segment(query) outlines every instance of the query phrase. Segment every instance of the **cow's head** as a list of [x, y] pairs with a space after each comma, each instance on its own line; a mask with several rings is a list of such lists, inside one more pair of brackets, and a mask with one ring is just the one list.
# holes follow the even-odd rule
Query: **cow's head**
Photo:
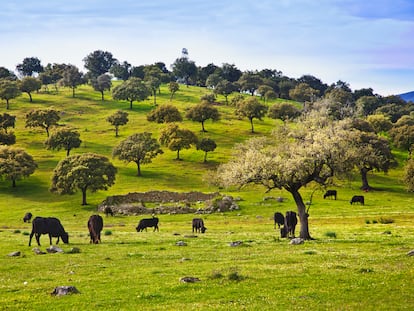
[[62, 241], [66, 244], [70, 243], [69, 242], [69, 237], [68, 233], [64, 232], [61, 236]]
[[203, 226], [201, 229], [201, 232], [204, 233], [206, 233], [204, 232], [208, 229], [207, 228]]

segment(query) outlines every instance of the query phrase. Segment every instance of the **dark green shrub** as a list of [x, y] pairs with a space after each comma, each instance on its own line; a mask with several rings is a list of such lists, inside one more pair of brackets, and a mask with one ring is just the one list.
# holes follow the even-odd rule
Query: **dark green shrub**
[[325, 236], [331, 238], [336, 238], [336, 233], [331, 231], [329, 231], [325, 233]]

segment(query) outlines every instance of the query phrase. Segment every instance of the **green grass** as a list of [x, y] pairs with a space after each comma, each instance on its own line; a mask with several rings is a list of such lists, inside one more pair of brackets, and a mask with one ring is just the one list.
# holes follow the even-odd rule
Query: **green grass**
[[[152, 98], [142, 103], [134, 103], [132, 112], [127, 102], [112, 101], [110, 94], [105, 94], [105, 102], [100, 101], [99, 94], [86, 85], [76, 91], [77, 97], [72, 99], [70, 90], [61, 89], [58, 94], [33, 94], [34, 103], [30, 104], [25, 94], [11, 102], [9, 113], [17, 116], [16, 128], [17, 146], [25, 148], [39, 164], [38, 170], [26, 180], [18, 181], [15, 189], [6, 181], [0, 181], [0, 310], [196, 310], [412, 310], [414, 303], [413, 258], [406, 255], [414, 246], [414, 196], [406, 192], [401, 179], [405, 154], [395, 151], [401, 165], [387, 174], [369, 174], [369, 182], [376, 190], [364, 194], [366, 205], [349, 205], [352, 195], [361, 193], [358, 174], [351, 181], [337, 181], [338, 200], [323, 199], [323, 190], [315, 191], [309, 213], [310, 234], [316, 239], [300, 245], [290, 245], [273, 227], [272, 215], [276, 211], [296, 210], [295, 203], [287, 192], [278, 189], [266, 194], [263, 188], [251, 186], [237, 191], [220, 189], [210, 186], [205, 179], [206, 173], [230, 158], [233, 145], [253, 136], [267, 135], [278, 122], [267, 118], [255, 122], [256, 134], [251, 134], [249, 122], [235, 118], [231, 106], [217, 106], [223, 116], [219, 122], [206, 122], [207, 136], [217, 141], [217, 150], [208, 154], [209, 163], [203, 164], [203, 152], [192, 149], [181, 152], [182, 161], [175, 161], [175, 153], [167, 150], [150, 164], [142, 166], [143, 177], [136, 177], [136, 166], [111, 159], [118, 169], [116, 184], [107, 191], [88, 193], [89, 206], [81, 206], [81, 194], [61, 196], [48, 192], [52, 170], [65, 155], [64, 151], [52, 151], [44, 149], [45, 131], [24, 128], [24, 116], [30, 109], [52, 107], [62, 112], [61, 124], [69, 125], [79, 130], [83, 144], [72, 153], [93, 151], [111, 157], [112, 147], [132, 133], [149, 130], [157, 138], [162, 125], [146, 122], [146, 113], [152, 109]], [[95, 212], [97, 205], [110, 195], [149, 190], [221, 192], [242, 198], [239, 211], [201, 216], [209, 230], [195, 238], [191, 237], [191, 220], [195, 215], [160, 215], [160, 232], [136, 232], [135, 228], [141, 216], [104, 217], [103, 244], [90, 245], [86, 224], [88, 217]], [[27, 210], [38, 216], [57, 216], [70, 234], [70, 245], [61, 245], [65, 253], [36, 255], [28, 244], [31, 225], [23, 222], [22, 218]], [[171, 102], [182, 111], [198, 102], [205, 89], [183, 86]], [[129, 113], [130, 123], [120, 128], [120, 137], [116, 138], [114, 130], [104, 119], [119, 108]], [[50, 296], [54, 288], [63, 285], [74, 285], [82, 294], [60, 297]], [[169, 103], [169, 95], [164, 85], [157, 97], [158, 104]], [[200, 124], [185, 120], [181, 126], [191, 129], [201, 136]], [[199, 277], [202, 282], [182, 284], [179, 279], [185, 276]], [[305, 201], [309, 200], [315, 185], [310, 185], [301, 191]], [[263, 199], [269, 195], [287, 198], [284, 202]], [[42, 251], [48, 246], [48, 237], [42, 235]], [[22, 251], [20, 258], [6, 256], [13, 251]], [[228, 246], [235, 241], [243, 242], [239, 247]], [[79, 248], [81, 253], [69, 253], [73, 247]], [[177, 241], [184, 241], [187, 246], [176, 246]]]

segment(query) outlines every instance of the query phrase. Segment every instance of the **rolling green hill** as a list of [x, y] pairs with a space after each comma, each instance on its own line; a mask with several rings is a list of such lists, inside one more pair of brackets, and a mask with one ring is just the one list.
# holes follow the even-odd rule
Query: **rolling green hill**
[[[324, 200], [322, 189], [315, 191], [309, 211], [310, 231], [315, 240], [296, 246], [289, 245], [273, 227], [272, 215], [276, 211], [296, 210], [295, 203], [287, 192], [279, 189], [266, 194], [264, 188], [252, 186], [241, 189], [219, 189], [208, 183], [208, 172], [230, 158], [233, 146], [251, 137], [269, 134], [280, 121], [266, 118], [262, 121], [255, 120], [255, 134], [251, 134], [249, 121], [236, 118], [233, 107], [217, 104], [222, 120], [205, 123], [208, 133], [201, 133], [201, 124], [186, 120], [179, 126], [191, 129], [200, 137], [209, 137], [216, 141], [218, 148], [209, 154], [207, 163], [203, 163], [203, 152], [194, 148], [180, 152], [181, 161], [175, 160], [175, 153], [164, 148], [164, 153], [142, 168], [143, 177], [137, 177], [135, 163], [127, 164], [111, 157], [112, 147], [131, 134], [146, 131], [158, 138], [163, 125], [148, 122], [145, 115], [154, 108], [152, 98], [140, 103], [135, 102], [131, 111], [127, 102], [114, 101], [105, 93], [107, 100], [101, 102], [99, 93], [84, 85], [77, 89], [75, 99], [69, 89], [62, 89], [57, 93], [35, 93], [31, 104], [25, 94], [11, 102], [8, 113], [17, 116], [15, 132], [17, 139], [16, 146], [24, 148], [33, 156], [39, 167], [31, 177], [17, 182], [15, 189], [9, 181], [0, 181], [0, 310], [147, 310], [362, 310], [410, 310], [414, 305], [413, 258], [406, 254], [414, 248], [414, 196], [406, 192], [401, 180], [406, 154], [395, 151], [400, 165], [386, 174], [369, 174], [370, 184], [375, 190], [365, 194], [366, 206], [348, 204], [350, 197], [361, 192], [358, 173], [351, 180], [335, 182], [339, 200]], [[206, 234], [192, 237], [191, 220], [195, 215], [160, 215], [160, 232], [135, 232], [135, 227], [141, 216], [126, 216], [104, 217], [103, 244], [90, 246], [86, 223], [88, 218], [107, 196], [150, 190], [220, 192], [241, 198], [239, 211], [202, 215], [208, 229]], [[51, 174], [58, 162], [65, 157], [65, 151], [45, 150], [46, 133], [42, 130], [25, 128], [25, 114], [36, 108], [53, 108], [60, 112], [60, 125], [71, 126], [80, 132], [83, 145], [70, 153], [95, 152], [107, 156], [118, 169], [115, 185], [107, 190], [88, 194], [88, 206], [81, 206], [81, 194], [61, 195], [49, 193]], [[23, 214], [29, 211], [36, 216], [57, 216], [70, 234], [70, 245], [61, 245], [65, 253], [37, 255], [27, 246], [31, 225], [22, 221]], [[200, 97], [208, 92], [205, 88], [181, 86], [172, 102], [184, 115], [187, 108], [200, 102]], [[105, 118], [119, 109], [129, 113], [129, 124], [120, 127], [119, 138]], [[55, 286], [75, 285], [82, 294], [58, 298], [50, 295]], [[167, 87], [162, 85], [156, 104], [170, 103]], [[202, 281], [191, 285], [178, 282], [182, 276], [198, 276]], [[301, 191], [305, 201], [309, 199], [315, 188], [311, 185]], [[42, 235], [42, 251], [48, 246], [48, 238]], [[6, 256], [13, 251], [21, 251], [21, 257]], [[70, 254], [71, 247], [79, 247], [80, 254]], [[232, 241], [241, 241], [241, 247], [228, 246]], [[176, 246], [177, 241], [184, 241], [188, 246]], [[276, 197], [286, 198], [283, 202], [277, 202]], [[217, 102], [224, 103], [224, 98], [219, 97]]]

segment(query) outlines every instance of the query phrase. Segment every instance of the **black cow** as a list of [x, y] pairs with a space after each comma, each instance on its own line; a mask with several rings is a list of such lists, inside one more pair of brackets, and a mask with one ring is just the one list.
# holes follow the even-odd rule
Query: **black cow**
[[87, 225], [89, 230], [90, 236], [90, 243], [92, 243], [97, 244], [101, 242], [101, 232], [103, 228], [103, 220], [101, 216], [99, 215], [91, 215], [89, 219]]
[[325, 199], [330, 197], [334, 197], [335, 201], [337, 198], [337, 190], [327, 190], [323, 197]]
[[159, 224], [159, 219], [155, 217], [151, 218], [143, 219], [142, 218], [139, 222], [137, 227], [136, 228], [137, 232], [143, 231], [145, 229], [147, 232], [147, 228], [150, 227], [154, 227], [154, 231], [153, 229], [154, 233], [156, 230], [159, 231], [158, 222]]
[[276, 228], [276, 225], [277, 223], [279, 230], [281, 225], [284, 225], [285, 219], [285, 218], [282, 213], [278, 212], [275, 212], [273, 219], [274, 219], [274, 228]]
[[25, 214], [23, 218], [23, 221], [26, 222], [30, 223], [31, 217], [32, 219], [32, 214], [29, 212]]
[[69, 237], [59, 220], [59, 219], [51, 217], [46, 218], [42, 217], [36, 217], [32, 222], [32, 230], [29, 241], [29, 246], [31, 246], [31, 241], [34, 234], [38, 245], [40, 246], [40, 241], [39, 241], [41, 234], [48, 234], [50, 241], [50, 245], [52, 245], [52, 237], [57, 237], [57, 245], [59, 242], [60, 237], [64, 243], [67, 244], [69, 243]]
[[106, 208], [105, 206], [104, 212], [106, 216], [110, 215], [113, 216], [114, 214], [111, 208], [112, 207], [107, 206]]
[[297, 224], [298, 220], [297, 219], [297, 214], [293, 211], [287, 211], [286, 213], [284, 225], [280, 230], [282, 238], [289, 237], [295, 238], [295, 228]]
[[350, 203], [351, 205], [355, 203], [361, 203], [359, 204], [364, 205], [364, 196], [358, 195], [354, 195], [350, 201]]
[[202, 219], [200, 218], [194, 218], [192, 221], [192, 233], [197, 232], [206, 233], [204, 232], [208, 229], [204, 226], [204, 223]]

